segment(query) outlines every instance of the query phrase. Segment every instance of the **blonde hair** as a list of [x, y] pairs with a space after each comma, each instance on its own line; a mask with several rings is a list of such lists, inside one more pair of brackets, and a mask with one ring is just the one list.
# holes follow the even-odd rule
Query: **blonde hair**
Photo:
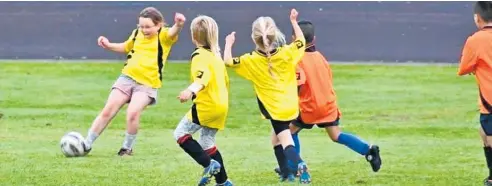
[[275, 44], [279, 45], [278, 41], [285, 42], [285, 37], [280, 31], [277, 27], [274, 21], [271, 17], [259, 17], [253, 22], [252, 27], [252, 34], [251, 36], [255, 44], [257, 49], [263, 51], [267, 56], [268, 70], [272, 78], [274, 75], [272, 70], [271, 57], [270, 51], [274, 49]]
[[219, 31], [218, 26], [216, 22], [213, 18], [204, 15], [200, 15], [192, 20], [190, 28], [192, 36], [192, 39], [198, 44], [210, 47], [211, 50], [218, 58], [222, 59], [220, 53], [220, 49], [218, 39], [219, 35]]

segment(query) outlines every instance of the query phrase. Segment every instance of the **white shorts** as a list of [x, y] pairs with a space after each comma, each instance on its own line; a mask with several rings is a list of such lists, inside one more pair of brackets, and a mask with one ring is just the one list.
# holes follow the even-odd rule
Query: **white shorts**
[[200, 137], [198, 141], [204, 151], [214, 147], [215, 145], [215, 137], [218, 130], [216, 129], [205, 127], [194, 123], [185, 116], [182, 119], [179, 123], [174, 132], [174, 137], [176, 141], [182, 137], [186, 135], [192, 135], [201, 129], [200, 133]]

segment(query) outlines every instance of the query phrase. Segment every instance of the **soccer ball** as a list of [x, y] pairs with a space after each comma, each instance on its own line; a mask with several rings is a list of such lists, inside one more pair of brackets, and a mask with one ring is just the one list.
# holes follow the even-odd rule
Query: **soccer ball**
[[84, 148], [84, 138], [80, 133], [76, 132], [69, 132], [62, 137], [60, 141], [61, 150], [63, 154], [67, 157], [78, 157], [83, 156], [85, 155]]

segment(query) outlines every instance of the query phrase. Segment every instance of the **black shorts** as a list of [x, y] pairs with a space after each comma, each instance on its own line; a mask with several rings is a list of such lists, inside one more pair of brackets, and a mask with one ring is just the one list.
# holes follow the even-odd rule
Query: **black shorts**
[[295, 120], [294, 119], [293, 124], [298, 127], [302, 129], [312, 129], [315, 124], [318, 128], [324, 128], [334, 126], [338, 126], [339, 124], [339, 119], [338, 117], [335, 121], [323, 123], [311, 124], [307, 124], [303, 122], [300, 116]]
[[480, 114], [480, 123], [483, 130], [487, 136], [492, 136], [492, 114]]

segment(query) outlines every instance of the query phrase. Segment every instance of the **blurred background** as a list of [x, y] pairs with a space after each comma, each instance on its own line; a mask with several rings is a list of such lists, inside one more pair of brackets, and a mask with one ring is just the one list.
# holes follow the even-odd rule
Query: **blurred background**
[[189, 24], [194, 17], [201, 14], [208, 15], [216, 19], [220, 28], [220, 42], [223, 46], [225, 35], [236, 30], [236, 44], [234, 50], [236, 55], [255, 49], [250, 38], [252, 22], [259, 16], [272, 16], [290, 41], [291, 29], [289, 21], [290, 8], [296, 8], [300, 13], [300, 19], [310, 20], [316, 25], [317, 47], [332, 61], [338, 61], [433, 62], [443, 62], [456, 63], [459, 59], [462, 46], [466, 38], [476, 30], [473, 21], [473, 2], [0, 2], [0, 59], [87, 59], [122, 60], [124, 56], [105, 51], [96, 45], [96, 38], [102, 34], [114, 42], [124, 41], [136, 26], [138, 13], [147, 6], [153, 6], [162, 11], [167, 22], [172, 25], [175, 12], [183, 13], [187, 18], [187, 23], [178, 43], [173, 47], [169, 60], [188, 60], [194, 47], [190, 39]]

